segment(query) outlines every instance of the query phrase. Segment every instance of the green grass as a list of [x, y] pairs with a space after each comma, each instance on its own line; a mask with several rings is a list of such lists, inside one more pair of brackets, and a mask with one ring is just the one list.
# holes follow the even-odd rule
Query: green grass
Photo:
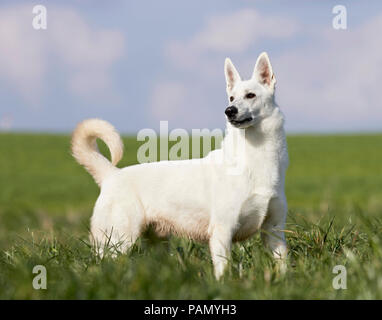
[[[288, 140], [291, 164], [287, 176], [287, 196], [290, 209], [286, 233], [289, 250], [287, 273], [283, 275], [279, 273], [268, 252], [263, 249], [259, 236], [240, 244], [235, 244], [229, 267], [223, 281], [215, 282], [207, 245], [173, 237], [168, 241], [158, 240], [149, 235], [140, 239], [128, 254], [120, 255], [114, 260], [109, 257], [102, 259], [95, 256], [88, 244], [89, 218], [99, 190], [85, 170], [75, 163], [69, 152], [69, 137], [61, 135], [9, 134], [0, 134], [0, 299], [241, 299], [382, 299], [382, 135], [336, 136], [290, 136]], [[39, 264], [46, 266], [48, 274], [48, 290], [34, 290], [32, 286], [32, 268]], [[347, 290], [336, 290], [332, 288], [333, 268], [337, 264], [345, 265], [347, 270]], [[125, 138], [126, 151], [121, 166], [136, 163], [136, 150], [139, 145], [134, 138]]]

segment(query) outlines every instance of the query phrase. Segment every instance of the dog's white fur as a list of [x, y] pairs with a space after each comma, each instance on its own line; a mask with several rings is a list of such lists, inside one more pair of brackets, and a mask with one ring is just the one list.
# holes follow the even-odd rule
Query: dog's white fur
[[[123, 146], [120, 136], [110, 124], [102, 120], [94, 119], [86, 120], [79, 124], [73, 134], [72, 143], [72, 151], [75, 158], [91, 173], [101, 189], [91, 220], [91, 235], [100, 249], [107, 243], [120, 245], [122, 251], [130, 247], [148, 225], [152, 225], [161, 236], [173, 233], [209, 243], [216, 277], [221, 278], [229, 256], [232, 241], [240, 241], [248, 238], [261, 228], [263, 241], [272, 251], [276, 258], [284, 259], [287, 251], [283, 232], [287, 210], [287, 205], [284, 189], [285, 172], [288, 164], [288, 153], [283, 125], [284, 117], [274, 100], [275, 78], [267, 53], [262, 53], [257, 60], [251, 80], [242, 81], [231, 61], [227, 58], [225, 62], [225, 70], [228, 98], [238, 111], [236, 117], [227, 121], [227, 134], [220, 149], [210, 152], [208, 156], [200, 160], [166, 161], [136, 165], [121, 169], [114, 167], [122, 156]], [[112, 162], [110, 162], [98, 152], [96, 138], [102, 139], [110, 149]], [[239, 174], [230, 174], [227, 170], [227, 166], [244, 162], [244, 166]], [[227, 142], [231, 137], [244, 144], [244, 148], [240, 150]], [[219, 162], [210, 160], [224, 157], [230, 161]], [[255, 93], [256, 98], [248, 98], [248, 92]]]

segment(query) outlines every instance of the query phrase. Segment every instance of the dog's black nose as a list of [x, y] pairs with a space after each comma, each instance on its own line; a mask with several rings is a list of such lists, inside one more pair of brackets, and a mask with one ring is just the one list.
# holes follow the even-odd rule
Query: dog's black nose
[[232, 118], [233, 117], [238, 113], [238, 109], [234, 106], [228, 106], [230, 107], [226, 108], [225, 113], [226, 114], [228, 118]]

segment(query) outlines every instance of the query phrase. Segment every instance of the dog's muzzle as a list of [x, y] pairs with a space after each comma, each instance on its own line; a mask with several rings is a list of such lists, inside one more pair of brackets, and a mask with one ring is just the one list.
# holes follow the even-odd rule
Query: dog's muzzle
[[252, 117], [248, 117], [240, 119], [237, 119], [238, 111], [237, 107], [233, 106], [228, 106], [230, 107], [226, 108], [225, 113], [227, 117], [229, 122], [233, 125], [237, 127], [240, 127], [241, 125], [245, 125], [245, 124], [250, 122], [254, 119]]

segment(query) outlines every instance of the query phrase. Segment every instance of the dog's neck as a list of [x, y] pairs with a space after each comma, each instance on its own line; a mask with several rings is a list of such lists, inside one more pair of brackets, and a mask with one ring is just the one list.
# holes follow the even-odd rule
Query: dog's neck
[[275, 106], [270, 114], [257, 125], [244, 129], [238, 129], [227, 123], [227, 134], [224, 140], [222, 148], [230, 166], [242, 167], [245, 172], [249, 172], [252, 177], [257, 181], [262, 180], [270, 181], [277, 180], [277, 185], [285, 179], [285, 171], [288, 164], [288, 158], [285, 133], [284, 128], [284, 117], [279, 108]]
[[[240, 129], [232, 126], [231, 124], [227, 123], [227, 132], [223, 148], [228, 149], [230, 154], [235, 157], [238, 156], [243, 157], [242, 151], [244, 150], [239, 145], [245, 145], [246, 156], [250, 158], [252, 153], [257, 153], [260, 148], [263, 154], [265, 146], [268, 151], [275, 151], [281, 147], [283, 147], [283, 143], [285, 142], [284, 117], [279, 108], [275, 106], [271, 113], [258, 124], [245, 129]], [[227, 144], [228, 140], [230, 142], [229, 147]]]
[[276, 106], [273, 110], [271, 114], [265, 118], [257, 125], [245, 129], [245, 136], [247, 157], [251, 157], [252, 153], [257, 153], [260, 148], [262, 153], [267, 151], [272, 152], [276, 151], [277, 153], [282, 148], [285, 141], [284, 121], [284, 117], [280, 109]]

